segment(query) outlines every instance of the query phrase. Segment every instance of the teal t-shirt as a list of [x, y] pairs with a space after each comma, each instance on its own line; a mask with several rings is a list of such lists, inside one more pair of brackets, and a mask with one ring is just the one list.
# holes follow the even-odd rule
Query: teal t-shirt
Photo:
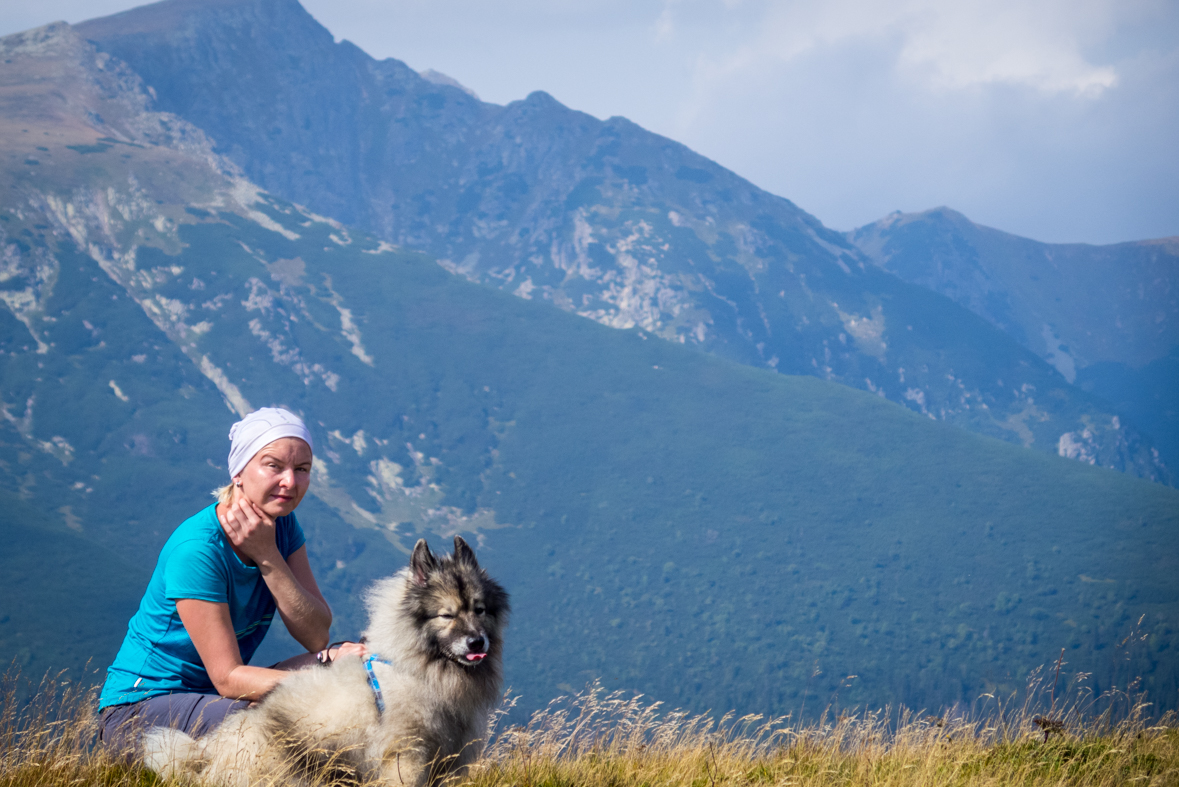
[[[227, 604], [243, 662], [248, 663], [267, 632], [276, 609], [275, 602], [257, 567], [247, 566], [237, 556], [223, 533], [213, 504], [182, 523], [165, 543], [139, 608], [129, 622], [127, 635], [109, 671], [100, 698], [100, 708], [139, 701], [154, 696], [172, 693], [217, 693], [176, 610], [176, 599], [194, 599]], [[293, 513], [276, 519], [276, 544], [284, 560], [305, 544], [305, 537]]]

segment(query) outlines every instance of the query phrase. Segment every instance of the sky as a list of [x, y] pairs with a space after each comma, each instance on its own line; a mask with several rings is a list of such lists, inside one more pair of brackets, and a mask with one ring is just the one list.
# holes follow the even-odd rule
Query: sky
[[[849, 230], [897, 210], [912, 212], [946, 205], [985, 225], [1044, 241], [1106, 243], [1179, 235], [1179, 1], [1168, 0], [576, 0], [303, 0], [304, 7], [338, 38], [350, 40], [376, 58], [394, 57], [419, 70], [434, 69], [457, 79], [487, 101], [504, 104], [543, 89], [568, 106], [602, 118], [619, 115], [688, 146], [771, 192], [788, 198], [834, 229]], [[74, 22], [135, 7], [135, 0], [1, 0], [0, 35], [61, 19]]]

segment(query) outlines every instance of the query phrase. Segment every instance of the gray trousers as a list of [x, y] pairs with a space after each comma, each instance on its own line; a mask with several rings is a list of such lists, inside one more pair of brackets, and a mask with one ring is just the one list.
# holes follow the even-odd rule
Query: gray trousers
[[241, 700], [232, 700], [213, 694], [180, 693], [157, 696], [134, 703], [108, 707], [101, 712], [99, 736], [102, 746], [111, 754], [130, 763], [139, 757], [139, 736], [147, 729], [153, 727], [168, 727], [182, 731], [194, 738], [200, 738], [218, 726], [228, 714], [244, 709], [251, 703]]

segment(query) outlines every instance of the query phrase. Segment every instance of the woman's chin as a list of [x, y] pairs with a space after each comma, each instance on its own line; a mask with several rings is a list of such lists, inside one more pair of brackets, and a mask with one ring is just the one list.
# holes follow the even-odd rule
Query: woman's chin
[[264, 512], [272, 518], [276, 518], [288, 515], [297, 507], [297, 501], [291, 500], [271, 500], [261, 507]]

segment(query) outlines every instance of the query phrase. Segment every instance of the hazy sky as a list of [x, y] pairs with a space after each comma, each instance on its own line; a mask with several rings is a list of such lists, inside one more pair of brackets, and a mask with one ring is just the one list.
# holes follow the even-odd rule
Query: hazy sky
[[[603, 118], [618, 114], [686, 144], [766, 189], [789, 198], [833, 228], [850, 229], [896, 210], [915, 211], [945, 204], [984, 224], [1042, 240], [1103, 243], [1179, 234], [1179, 1], [1164, 0], [618, 0], [304, 0], [305, 7], [338, 38], [349, 39], [377, 58], [395, 57], [420, 70], [433, 67], [464, 83], [489, 102], [507, 103], [542, 88], [567, 105]], [[0, 34], [61, 19], [73, 22], [133, 7], [134, 0], [5, 0], [0, 8]]]

